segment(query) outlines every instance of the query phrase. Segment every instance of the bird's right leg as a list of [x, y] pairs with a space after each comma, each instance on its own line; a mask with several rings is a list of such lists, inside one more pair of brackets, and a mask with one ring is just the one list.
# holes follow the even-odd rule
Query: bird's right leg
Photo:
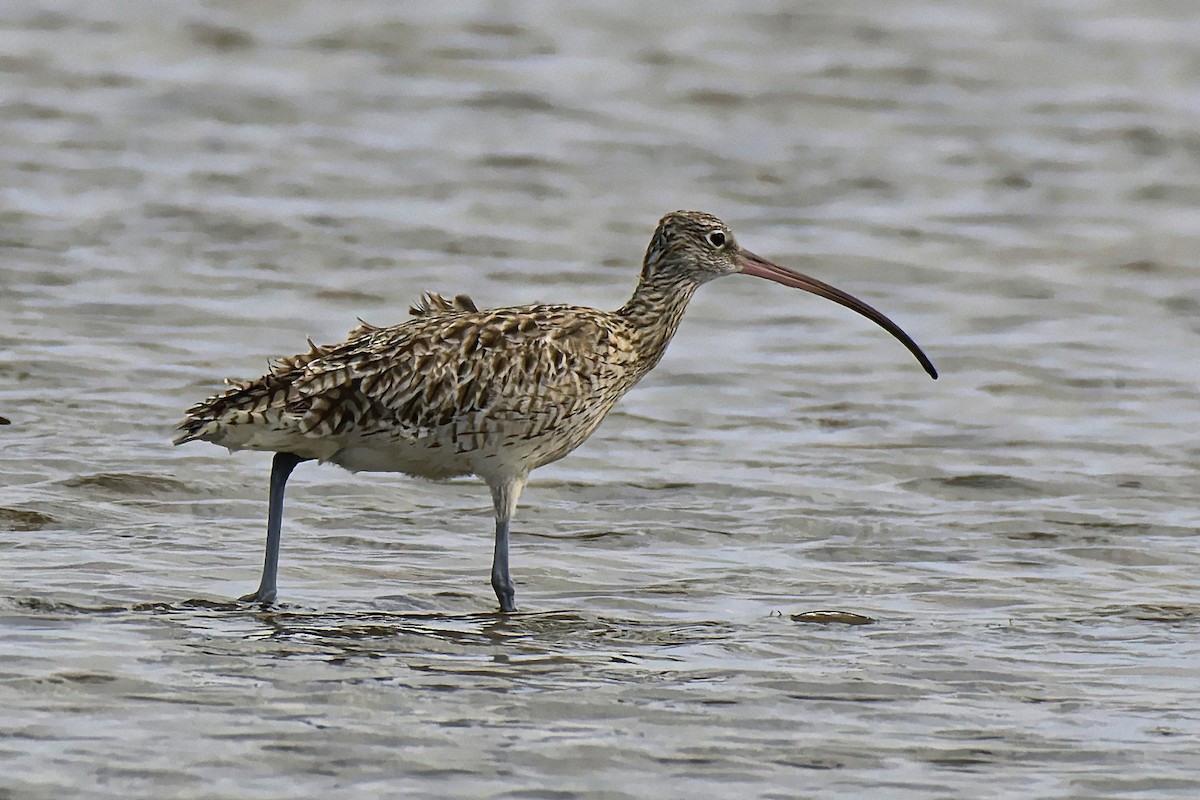
[[274, 602], [276, 595], [276, 582], [279, 554], [284, 495], [286, 483], [292, 471], [297, 464], [310, 459], [300, 457], [290, 453], [276, 453], [273, 459], [270, 481], [268, 519], [266, 549], [262, 575], [258, 589], [253, 593], [239, 598], [239, 602], [253, 602], [268, 604]]
[[528, 477], [523, 474], [488, 483], [493, 496], [496, 520], [494, 557], [491, 575], [491, 582], [500, 605], [501, 612], [511, 613], [516, 611], [515, 600], [515, 587], [509, 571], [509, 527], [521, 492]]

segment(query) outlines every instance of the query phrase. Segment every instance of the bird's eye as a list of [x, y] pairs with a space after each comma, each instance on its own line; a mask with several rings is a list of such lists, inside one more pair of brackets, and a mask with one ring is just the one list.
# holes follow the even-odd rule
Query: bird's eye
[[709, 232], [705, 237], [707, 242], [713, 247], [719, 249], [725, 245], [727, 240], [726, 235], [722, 230], [717, 229]]

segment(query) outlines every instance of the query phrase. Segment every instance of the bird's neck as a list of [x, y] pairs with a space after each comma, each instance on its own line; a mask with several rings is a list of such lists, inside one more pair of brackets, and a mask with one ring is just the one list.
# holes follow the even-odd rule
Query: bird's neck
[[678, 329], [688, 303], [699, 286], [699, 282], [678, 282], [655, 280], [643, 275], [630, 300], [615, 313], [628, 323], [632, 341], [643, 365], [642, 374], [655, 366], [661, 358], [672, 337]]

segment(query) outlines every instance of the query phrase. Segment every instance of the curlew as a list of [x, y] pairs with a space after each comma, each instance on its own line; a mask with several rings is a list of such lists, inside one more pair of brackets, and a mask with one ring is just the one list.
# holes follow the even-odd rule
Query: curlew
[[696, 289], [712, 279], [737, 273], [760, 277], [830, 299], [870, 319], [903, 343], [934, 379], [938, 372], [919, 346], [889, 318], [862, 301], [823, 282], [772, 263], [739, 246], [727, 225], [710, 214], [680, 211], [663, 216], [646, 252], [638, 284], [630, 300], [613, 313], [569, 305], [536, 305], [480, 310], [464, 294], [451, 301], [430, 293], [410, 309], [414, 318], [389, 328], [360, 324], [338, 345], [310, 346], [309, 352], [273, 361], [267, 374], [253, 381], [227, 381], [229, 389], [187, 410], [176, 444], [200, 439], [230, 448], [275, 452], [270, 479], [266, 549], [260, 585], [240, 601], [268, 604], [274, 601], [286, 480], [296, 465], [307, 460], [329, 461], [352, 471], [398, 472], [434, 479], [476, 474], [490, 486], [495, 515], [494, 554], [490, 578], [502, 612], [515, 612], [515, 588], [509, 569], [509, 526], [530, 471], [563, 457], [587, 440], [617, 401], [660, 361]]

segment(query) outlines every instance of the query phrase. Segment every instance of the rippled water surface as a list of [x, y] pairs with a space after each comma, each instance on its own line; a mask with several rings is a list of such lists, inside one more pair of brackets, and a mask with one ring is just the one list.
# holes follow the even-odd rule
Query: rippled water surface
[[[0, 12], [0, 417], [0, 709], [0, 798], [573, 797], [1195, 798], [1200, 795], [1199, 368], [1200, 20], [1191, 1], [925, 2], [554, 3], [6, 2]], [[252, 588], [260, 570], [268, 456], [168, 442], [183, 409], [233, 376], [256, 377], [270, 358], [338, 339], [361, 318], [396, 323], [421, 291], [467, 292], [486, 306], [548, 300], [615, 308], [626, 298], [656, 219], [676, 207], [708, 210], [731, 222], [745, 246], [853, 292], [889, 313], [925, 347], [944, 374], [935, 384], [898, 344], [864, 320], [818, 298], [738, 276], [704, 287], [664, 361], [579, 452], [534, 474], [516, 522], [513, 556], [522, 614], [492, 614], [490, 499], [475, 479], [438, 484], [302, 464], [290, 484], [278, 607], [259, 611], [228, 602]]]

